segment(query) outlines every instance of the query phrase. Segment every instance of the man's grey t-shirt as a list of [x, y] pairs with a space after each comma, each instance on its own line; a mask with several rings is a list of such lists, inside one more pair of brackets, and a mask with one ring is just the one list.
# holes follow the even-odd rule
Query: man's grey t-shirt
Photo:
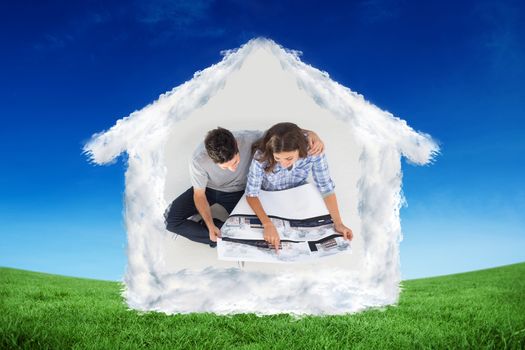
[[224, 192], [233, 192], [245, 190], [248, 172], [252, 157], [251, 152], [251, 145], [263, 135], [263, 131], [254, 131], [244, 130], [242, 131], [236, 131], [232, 132], [237, 142], [240, 156], [240, 162], [235, 172], [225, 169], [221, 169], [208, 155], [203, 142], [196, 148], [190, 160], [190, 178], [193, 187], [203, 189], [207, 187]]

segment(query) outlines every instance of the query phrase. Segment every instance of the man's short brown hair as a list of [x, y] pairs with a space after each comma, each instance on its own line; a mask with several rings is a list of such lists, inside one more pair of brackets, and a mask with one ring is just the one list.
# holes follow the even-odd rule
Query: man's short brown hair
[[209, 156], [215, 163], [220, 164], [225, 163], [229, 161], [239, 152], [237, 143], [233, 135], [229, 130], [219, 127], [209, 131], [205, 139], [205, 147], [207, 152]]

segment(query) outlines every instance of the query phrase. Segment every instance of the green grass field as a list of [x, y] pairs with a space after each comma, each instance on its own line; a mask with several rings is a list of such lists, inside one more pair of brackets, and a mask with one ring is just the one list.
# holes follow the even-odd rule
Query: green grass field
[[100, 348], [107, 349], [120, 348], [213, 349], [313, 349], [452, 348], [468, 348], [525, 349], [525, 263], [508, 266], [473, 272], [433, 278], [405, 281], [398, 305], [345, 316], [307, 317], [296, 319], [287, 315], [259, 317], [248, 314], [227, 317], [208, 314], [174, 315], [170, 316], [160, 313], [140, 313], [128, 310], [120, 294], [121, 285], [117, 283], [58, 276], [0, 267], [0, 349], [21, 348]]

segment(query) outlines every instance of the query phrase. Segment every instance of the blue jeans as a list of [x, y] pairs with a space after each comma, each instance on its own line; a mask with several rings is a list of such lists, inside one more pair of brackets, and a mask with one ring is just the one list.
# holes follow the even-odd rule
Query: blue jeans
[[[208, 244], [213, 247], [217, 244], [209, 239], [209, 232], [207, 227], [203, 222], [199, 223], [188, 219], [190, 217], [198, 213], [193, 197], [193, 186], [175, 199], [167, 209], [164, 215], [167, 230], [199, 243]], [[224, 192], [216, 190], [210, 188], [206, 188], [205, 193], [207, 199], [210, 206], [217, 203], [224, 207], [229, 214], [235, 206], [244, 194], [244, 191], [232, 192]], [[214, 218], [215, 225], [220, 228], [224, 222]]]

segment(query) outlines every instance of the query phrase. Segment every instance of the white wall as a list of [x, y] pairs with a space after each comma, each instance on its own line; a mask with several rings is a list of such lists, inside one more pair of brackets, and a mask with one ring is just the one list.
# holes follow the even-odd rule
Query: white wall
[[[356, 185], [361, 173], [359, 161], [361, 149], [348, 125], [317, 105], [304, 91], [299, 89], [293, 76], [282, 69], [278, 60], [263, 48], [259, 48], [249, 55], [241, 68], [229, 77], [225, 86], [203, 106], [175, 124], [169, 135], [165, 152], [167, 171], [166, 183], [164, 192], [166, 203], [170, 202], [190, 186], [188, 171], [188, 159], [196, 145], [202, 141], [208, 130], [220, 126], [233, 130], [248, 129], [265, 130], [275, 123], [286, 121], [297, 123], [300, 127], [316, 131], [326, 144], [326, 151], [339, 202], [340, 210], [345, 223], [354, 231], [356, 237], [353, 242], [353, 253], [349, 256], [336, 256], [323, 259], [313, 264], [292, 265], [246, 264], [244, 268], [248, 270], [289, 269], [310, 269], [321, 265], [328, 266], [343, 266], [353, 269], [359, 269], [362, 258], [362, 241], [359, 234], [361, 224], [357, 210], [358, 201]], [[204, 245], [191, 242], [180, 236], [175, 239], [165, 241], [164, 256], [167, 270], [176, 271], [183, 268], [204, 268], [208, 266], [221, 267], [237, 266], [228, 262], [217, 262], [216, 251]]]

